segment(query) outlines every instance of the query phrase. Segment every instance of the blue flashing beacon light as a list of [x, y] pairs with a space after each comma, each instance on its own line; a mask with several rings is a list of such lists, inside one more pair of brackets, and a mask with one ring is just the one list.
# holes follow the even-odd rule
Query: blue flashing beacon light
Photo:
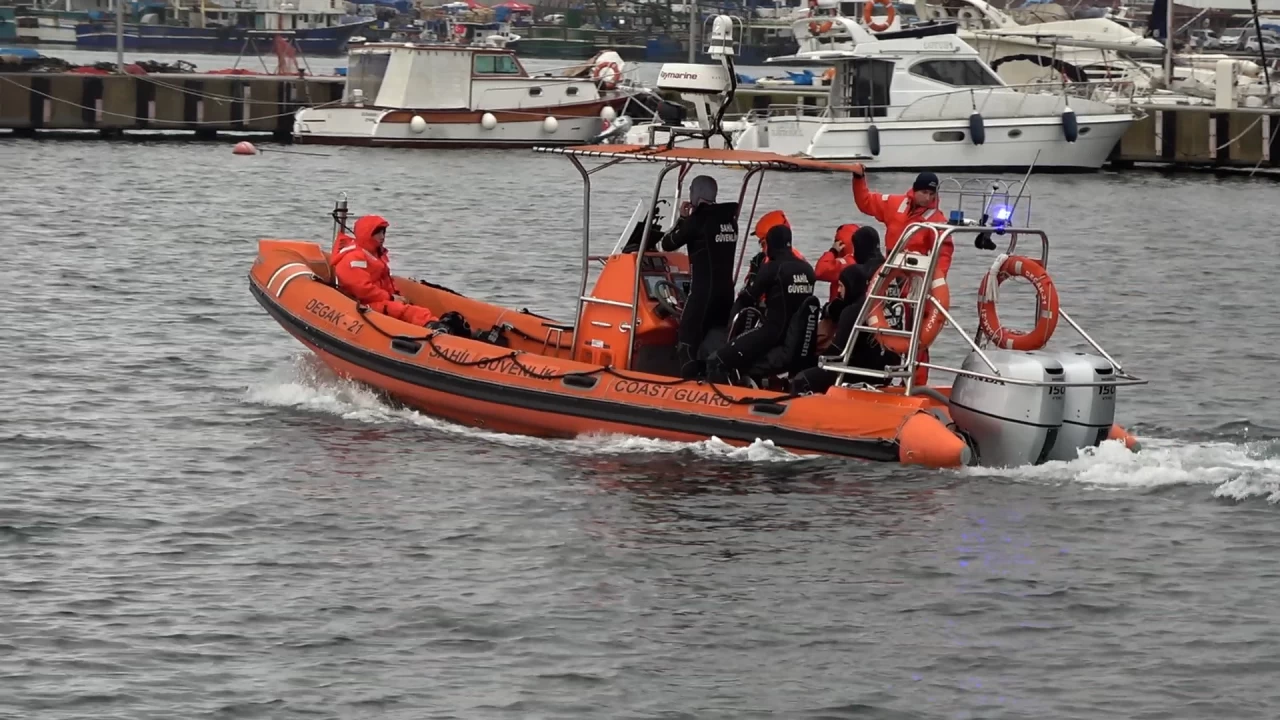
[[996, 228], [998, 233], [1002, 233], [1009, 223], [1013, 211], [1009, 207], [1003, 206], [995, 207], [993, 215], [994, 219], [992, 226]]

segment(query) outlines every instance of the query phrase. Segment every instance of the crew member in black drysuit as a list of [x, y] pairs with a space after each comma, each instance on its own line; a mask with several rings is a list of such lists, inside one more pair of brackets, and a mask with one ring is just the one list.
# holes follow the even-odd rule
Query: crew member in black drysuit
[[738, 203], [716, 203], [717, 184], [713, 177], [703, 175], [692, 179], [687, 209], [674, 228], [661, 239], [662, 250], [672, 252], [686, 246], [690, 264], [691, 285], [682, 313], [678, 332], [677, 355], [682, 378], [693, 378], [702, 374], [702, 361], [710, 353], [702, 347], [712, 331], [722, 331], [728, 325], [733, 299], [733, 275], [738, 237], [737, 215]]
[[[824, 307], [823, 314], [837, 323], [837, 330], [831, 342], [820, 354], [828, 357], [842, 355], [867, 296], [875, 274], [884, 261], [878, 232], [872, 227], [863, 226], [856, 231], [852, 240], [855, 264], [844, 268], [839, 277], [840, 287], [839, 296]], [[898, 355], [881, 347], [869, 332], [862, 332], [853, 350], [849, 365], [871, 369], [880, 369], [901, 362]], [[837, 376], [835, 372], [813, 367], [799, 373], [791, 380], [790, 392], [822, 394], [833, 385]], [[876, 384], [883, 384], [876, 378], [849, 375], [855, 380]]]
[[792, 251], [792, 233], [789, 227], [778, 225], [769, 230], [766, 237], [766, 252], [769, 260], [762, 265], [751, 283], [742, 290], [734, 304], [733, 311], [754, 305], [762, 294], [766, 294], [764, 317], [759, 326], [737, 337], [727, 346], [707, 360], [709, 376], [717, 365], [724, 370], [745, 370], [783, 342], [793, 316], [813, 293], [816, 280], [813, 268], [807, 261], [797, 258]]

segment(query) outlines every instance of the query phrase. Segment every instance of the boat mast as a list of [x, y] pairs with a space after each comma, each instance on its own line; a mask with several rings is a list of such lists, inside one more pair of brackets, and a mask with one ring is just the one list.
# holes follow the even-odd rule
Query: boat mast
[[116, 39], [117, 74], [125, 74], [123, 59], [123, 8], [124, 0], [115, 0], [116, 10], [116, 23], [115, 21]]
[[1166, 0], [1165, 9], [1165, 52], [1164, 65], [1165, 85], [1166, 89], [1171, 89], [1173, 78], [1173, 40], [1174, 18], [1174, 9], [1175, 5], [1174, 0]]
[[698, 18], [696, 0], [685, 0], [688, 6], [689, 12], [688, 62], [692, 64], [696, 62], [696, 49], [695, 31]]

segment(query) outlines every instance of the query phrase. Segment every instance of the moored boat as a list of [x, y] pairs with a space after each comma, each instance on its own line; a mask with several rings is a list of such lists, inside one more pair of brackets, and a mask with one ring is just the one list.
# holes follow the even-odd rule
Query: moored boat
[[351, 51], [342, 102], [300, 109], [295, 115], [293, 138], [297, 143], [410, 147], [529, 147], [540, 144], [579, 144], [599, 133], [605, 123], [626, 106], [632, 93], [625, 88], [621, 58], [612, 53], [601, 53], [589, 74], [530, 75], [511, 49], [489, 44], [443, 44], [367, 43]]
[[[1136, 440], [1113, 422], [1116, 387], [1146, 382], [1125, 372], [1098, 347], [1099, 355], [1038, 352], [1053, 332], [1038, 325], [1031, 342], [994, 321], [994, 286], [1006, 276], [1047, 265], [1048, 238], [1040, 231], [1005, 226], [1009, 213], [991, 209], [994, 195], [986, 199], [982, 222], [953, 225], [917, 224], [904, 230], [936, 233], [939, 240], [956, 233], [1009, 233], [1010, 244], [983, 290], [982, 327], [962, 368], [920, 362], [916, 350], [932, 342], [943, 325], [956, 323], [936, 276], [937, 254], [908, 252], [900, 242], [873, 280], [870, 298], [842, 356], [817, 357], [824, 343], [814, 301], [795, 317], [781, 352], [726, 383], [681, 378], [676, 343], [690, 293], [690, 260], [684, 253], [647, 251], [659, 229], [657, 211], [665, 179], [676, 171], [678, 200], [685, 175], [697, 165], [746, 171], [735, 202], [721, 203], [733, 222], [716, 236], [736, 241], [739, 272], [748, 241], [736, 232], [756, 219], [754, 202], [742, 220], [751, 183], [769, 171], [849, 173], [848, 166], [769, 153], [710, 148], [601, 145], [536, 149], [569, 157], [585, 184], [581, 284], [574, 319], [566, 322], [491, 304], [412, 278], [396, 277], [397, 293], [439, 316], [458, 312], [467, 326], [447, 332], [419, 327], [364, 308], [335, 286], [329, 258], [318, 243], [262, 239], [250, 275], [250, 291], [267, 312], [330, 367], [424, 412], [470, 426], [544, 437], [568, 437], [605, 431], [687, 442], [715, 437], [738, 446], [764, 439], [797, 454], [824, 454], [935, 467], [1026, 464], [1061, 458], [1113, 438], [1135, 447]], [[591, 173], [624, 162], [661, 167], [651, 196], [607, 255], [592, 255], [589, 228]], [[902, 350], [902, 365], [870, 369], [852, 365], [851, 349], [861, 333]], [[788, 378], [817, 365], [837, 375], [836, 383], [821, 393], [788, 392]], [[1042, 262], [1014, 254], [1019, 236], [1043, 240]], [[957, 375], [952, 386], [920, 384], [918, 374], [923, 367]], [[1054, 290], [1036, 317], [1061, 317], [1079, 329], [1060, 307]], [[871, 317], [876, 314], [912, 318], [907, 325], [887, 326]], [[593, 258], [603, 265], [590, 292], [586, 290]], [[1052, 292], [1052, 282], [1041, 271], [1033, 281]], [[894, 314], [882, 302], [920, 310]], [[594, 158], [605, 164], [588, 170], [584, 163]]]
[[[803, 90], [796, 94], [827, 95], [826, 107], [814, 108], [797, 101], [754, 108], [742, 117], [723, 122], [725, 146], [840, 162], [861, 162], [876, 170], [1023, 171], [1034, 165], [1042, 171], [1091, 172], [1099, 170], [1136, 117], [1136, 111], [1050, 89], [1009, 87], [956, 33], [956, 24], [939, 23], [874, 34], [850, 18], [837, 16], [820, 21], [799, 21], [794, 31], [803, 51], [771, 62], [806, 65], [833, 65], [833, 78], [825, 91]], [[715, 53], [722, 65], [668, 64], [659, 73], [658, 88], [677, 92], [698, 111], [696, 121], [675, 112], [652, 124], [621, 123], [627, 128], [600, 138], [629, 144], [667, 142], [668, 125], [708, 127], [709, 115], [723, 116], [739, 86], [733, 63], [732, 24], [725, 17], [723, 46]]]

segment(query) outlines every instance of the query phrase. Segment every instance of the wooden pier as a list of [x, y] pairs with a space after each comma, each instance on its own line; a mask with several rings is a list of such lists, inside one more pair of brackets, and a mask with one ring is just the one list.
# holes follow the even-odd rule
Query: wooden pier
[[1117, 146], [1109, 160], [1109, 166], [1121, 169], [1141, 164], [1150, 164], [1175, 168], [1234, 171], [1258, 169], [1272, 176], [1280, 166], [1280, 111], [1248, 108], [1220, 109], [1212, 107], [1150, 105], [1140, 107], [1146, 115], [1133, 124]]
[[219, 132], [267, 133], [286, 141], [292, 133], [293, 113], [300, 108], [340, 100], [344, 81], [341, 77], [305, 77], [261, 75], [194, 74], [102, 75], [70, 73], [0, 73], [0, 130], [9, 130], [21, 136], [32, 136], [41, 131], [99, 131], [107, 137], [138, 130], [190, 131], [205, 139]]
[[[344, 78], [261, 75], [190, 74], [104, 75], [65, 73], [0, 73], [0, 130], [28, 137], [47, 131], [97, 131], [107, 138], [138, 130], [190, 132], [201, 138], [211, 138], [220, 132], [269, 134], [281, 141], [291, 140], [293, 113], [299, 108], [339, 101], [343, 92]], [[1153, 105], [1140, 108], [1146, 116], [1135, 122], [1112, 153], [1107, 166], [1118, 169], [1152, 165], [1173, 169], [1199, 169], [1225, 171], [1259, 171], [1274, 175], [1280, 168], [1280, 110]], [[768, 91], [744, 91], [737, 97], [733, 111], [741, 112], [775, 102]], [[812, 96], [789, 89], [787, 102], [821, 108], [826, 102], [826, 88], [816, 88]]]

